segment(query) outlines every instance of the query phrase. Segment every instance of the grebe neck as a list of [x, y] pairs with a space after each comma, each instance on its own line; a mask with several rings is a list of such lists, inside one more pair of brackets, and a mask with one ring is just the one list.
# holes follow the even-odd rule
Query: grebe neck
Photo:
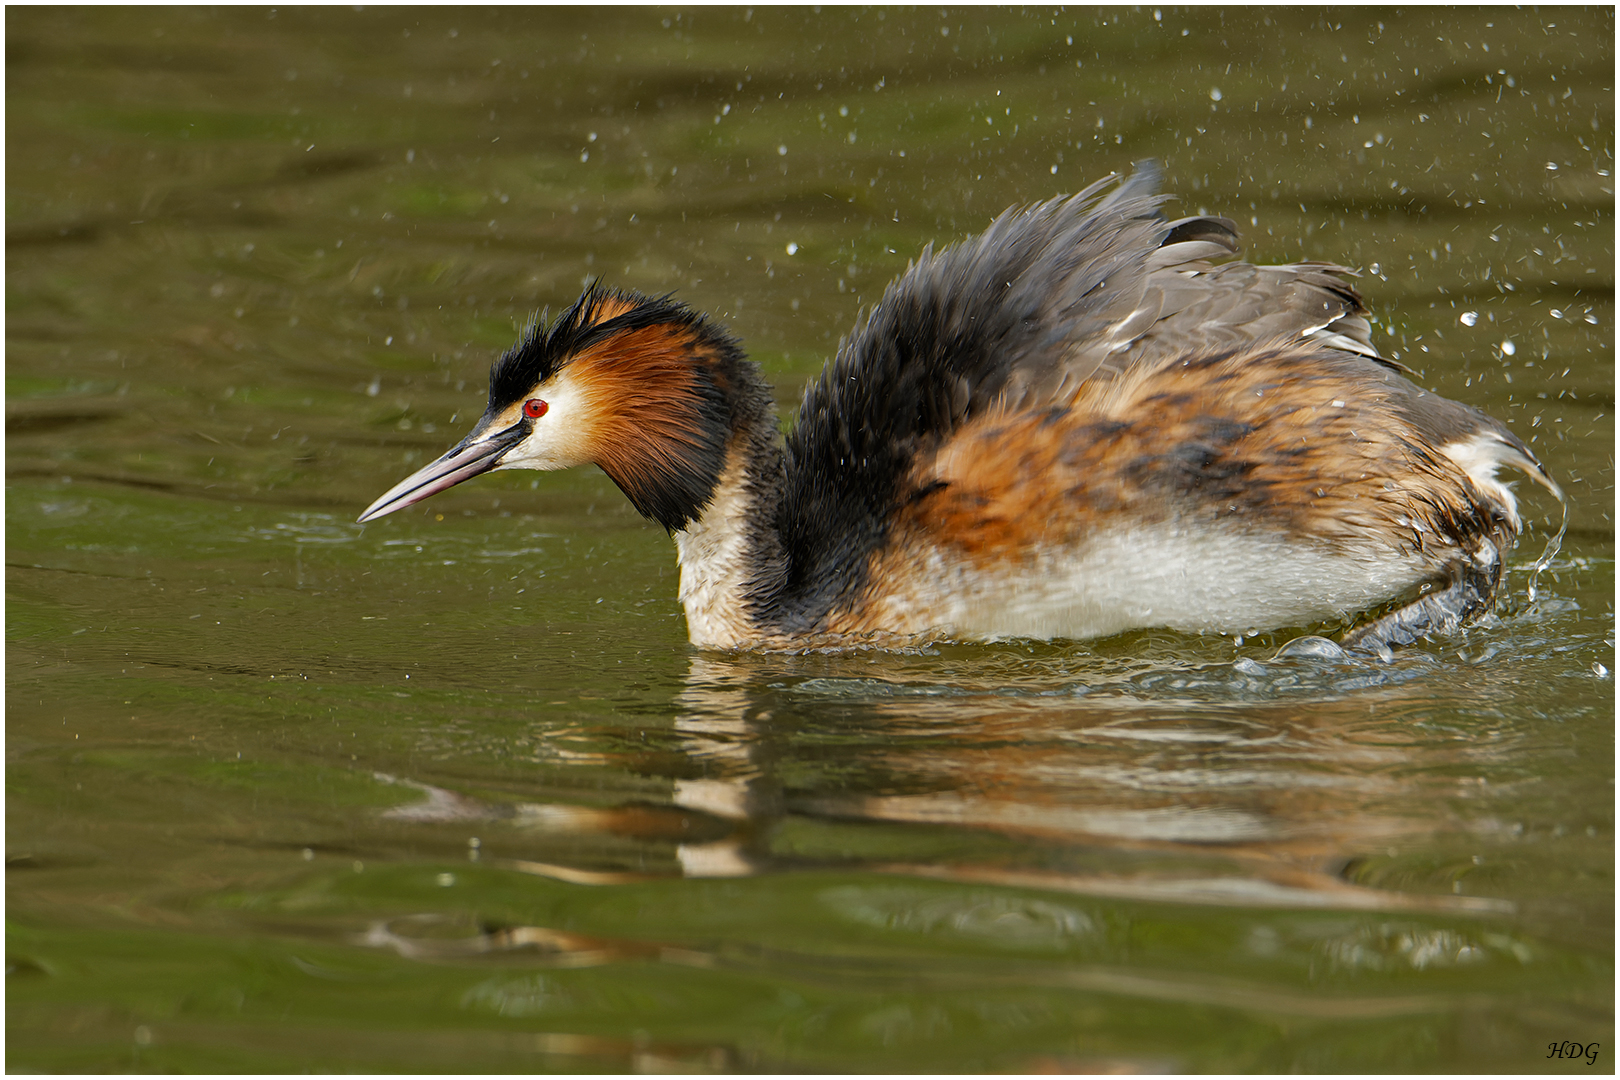
[[785, 556], [776, 523], [784, 484], [784, 457], [769, 392], [761, 379], [748, 394], [733, 397], [732, 436], [727, 445], [725, 461], [708, 501], [697, 516], [683, 528], [671, 531], [677, 547], [680, 575], [679, 596], [685, 611], [691, 643], [702, 648], [731, 649], [757, 644], [770, 635], [760, 626], [761, 599], [777, 595], [786, 576]]

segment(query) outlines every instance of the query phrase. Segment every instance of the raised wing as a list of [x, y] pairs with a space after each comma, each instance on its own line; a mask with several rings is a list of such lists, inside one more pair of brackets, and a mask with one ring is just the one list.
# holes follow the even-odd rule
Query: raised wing
[[1234, 223], [1209, 215], [1165, 221], [1157, 166], [1149, 163], [1105, 193], [1112, 178], [1070, 197], [1005, 212], [981, 235], [937, 252], [928, 250], [893, 284], [842, 345], [837, 358], [808, 389], [786, 448], [786, 484], [777, 522], [787, 555], [788, 580], [759, 591], [815, 617], [860, 581], [867, 556], [883, 544], [899, 503], [912, 497], [913, 464], [976, 419], [1061, 404], [1092, 380], [1111, 378], [1193, 352], [1270, 339], [1317, 337], [1339, 348], [1376, 359], [1363, 309], [1344, 269], [1324, 264], [1272, 267], [1211, 263], [1239, 250]]

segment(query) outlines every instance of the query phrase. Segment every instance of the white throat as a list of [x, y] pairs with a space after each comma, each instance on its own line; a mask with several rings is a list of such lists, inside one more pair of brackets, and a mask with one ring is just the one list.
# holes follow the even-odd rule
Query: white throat
[[698, 647], [723, 649], [742, 647], [757, 637], [746, 614], [744, 595], [750, 572], [747, 548], [748, 524], [754, 507], [747, 486], [746, 455], [733, 453], [701, 517], [674, 534], [680, 569], [679, 597], [684, 607], [691, 642]]

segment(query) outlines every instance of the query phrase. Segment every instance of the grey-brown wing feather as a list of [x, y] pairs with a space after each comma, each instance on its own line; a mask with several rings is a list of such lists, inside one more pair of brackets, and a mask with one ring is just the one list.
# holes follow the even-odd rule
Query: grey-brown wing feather
[[1190, 353], [1238, 348], [1258, 342], [1311, 340], [1374, 360], [1394, 369], [1399, 366], [1381, 357], [1373, 343], [1365, 308], [1350, 281], [1354, 271], [1322, 262], [1262, 267], [1236, 261], [1213, 266], [1204, 258], [1171, 262], [1163, 257], [1172, 249], [1162, 249], [1151, 258], [1160, 264], [1145, 279], [1146, 305], [1159, 308], [1160, 316], [1124, 349], [1117, 349], [1109, 367], [1117, 372], [1135, 364], [1156, 364], [1184, 357]]
[[1410, 369], [1380, 355], [1372, 340], [1367, 311], [1352, 282], [1356, 271], [1324, 262], [1261, 266], [1236, 261], [1213, 265], [1209, 260], [1238, 252], [1236, 231], [1227, 219], [1191, 218], [1172, 223], [1162, 245], [1148, 255], [1130, 323], [1131, 340], [1122, 348], [1117, 334], [1103, 345], [1107, 353], [1099, 362], [1085, 351], [1098, 348], [1094, 341], [1077, 350], [1088, 378], [1108, 378], [1136, 369], [1177, 362], [1194, 353], [1234, 350], [1275, 341], [1310, 342], [1369, 360], [1368, 377], [1430, 446], [1443, 447], [1488, 437], [1488, 458], [1522, 470], [1563, 501], [1562, 492], [1528, 446], [1500, 421], [1474, 408], [1429, 392], [1404, 377]]
[[1140, 275], [1115, 275], [1116, 294], [1105, 308], [1117, 321], [1072, 345], [1056, 385], [1049, 380], [1045, 388], [1071, 389], [1084, 379], [1112, 378], [1127, 372], [1181, 361], [1191, 354], [1239, 350], [1265, 342], [1310, 342], [1368, 360], [1368, 379], [1377, 382], [1390, 403], [1432, 447], [1463, 443], [1488, 435], [1491, 459], [1521, 469], [1563, 500], [1562, 493], [1529, 447], [1501, 422], [1469, 406], [1429, 392], [1404, 377], [1410, 370], [1380, 354], [1373, 342], [1366, 308], [1353, 283], [1357, 271], [1319, 261], [1267, 266], [1236, 262], [1212, 263], [1238, 254], [1239, 244], [1235, 227], [1229, 219], [1202, 216], [1182, 219], [1165, 225], [1157, 247], [1142, 253]]
[[[1081, 294], [1082, 304], [1056, 305], [1043, 314], [1067, 337], [1066, 347], [1057, 353], [1035, 350], [1020, 358], [1008, 377], [1004, 401], [1010, 407], [1068, 394], [1086, 379], [1111, 377], [1138, 366], [1177, 361], [1191, 353], [1238, 348], [1259, 342], [1310, 340], [1367, 358], [1398, 372], [1404, 367], [1380, 356], [1372, 341], [1365, 308], [1352, 282], [1357, 272], [1320, 261], [1268, 267], [1228, 261], [1241, 250], [1236, 226], [1229, 219], [1205, 215], [1117, 230], [1108, 245], [1112, 271]], [[1144, 169], [1096, 206], [1092, 215], [1105, 215], [1112, 200], [1141, 196], [1157, 182], [1156, 172]]]

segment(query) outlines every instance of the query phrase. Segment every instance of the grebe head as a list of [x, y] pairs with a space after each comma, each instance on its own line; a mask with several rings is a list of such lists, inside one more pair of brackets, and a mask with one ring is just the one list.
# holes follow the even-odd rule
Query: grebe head
[[444, 455], [390, 489], [357, 519], [362, 523], [386, 515], [488, 470], [511, 468], [552, 470], [596, 462], [644, 515], [673, 531], [687, 526], [709, 500], [723, 468], [731, 431], [730, 398], [749, 379], [740, 349], [725, 332], [674, 300], [592, 287], [550, 326], [535, 321], [491, 368], [488, 408], [467, 437]]

